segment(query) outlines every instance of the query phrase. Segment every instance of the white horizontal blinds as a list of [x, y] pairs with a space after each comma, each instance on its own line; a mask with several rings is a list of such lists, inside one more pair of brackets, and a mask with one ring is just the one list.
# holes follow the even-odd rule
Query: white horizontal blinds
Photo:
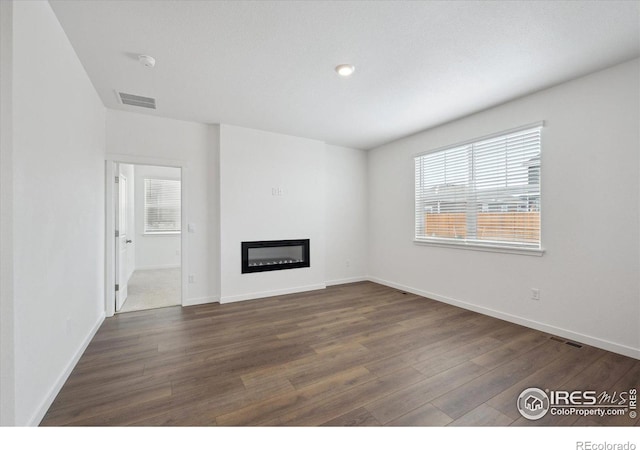
[[426, 155], [416, 158], [416, 231], [418, 236], [428, 237], [460, 239], [466, 237], [466, 219], [468, 190], [469, 186], [470, 153], [470, 146], [462, 146]]
[[160, 179], [144, 179], [145, 195], [145, 233], [178, 232], [181, 230], [181, 181]]
[[493, 242], [518, 246], [540, 248], [540, 128], [534, 128], [478, 142], [473, 144], [475, 163], [477, 215], [478, 219], [477, 240], [483, 242]]
[[540, 170], [541, 128], [538, 126], [415, 157], [416, 177], [416, 239], [454, 241], [463, 243], [533, 248], [540, 248]]

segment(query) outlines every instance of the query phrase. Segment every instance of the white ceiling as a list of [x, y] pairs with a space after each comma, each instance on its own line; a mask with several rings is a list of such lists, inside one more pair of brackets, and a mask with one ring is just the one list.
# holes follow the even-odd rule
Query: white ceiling
[[[640, 1], [546, 1], [464, 2], [309, 1], [303, 2], [271, 1], [50, 1], [53, 8], [106, 107], [199, 122], [231, 124], [321, 140], [338, 145], [367, 149], [558, 83], [638, 56], [640, 52]], [[152, 111], [118, 104], [115, 90], [157, 98], [158, 110]], [[339, 63], [353, 63], [357, 68], [352, 78], [342, 79], [333, 70]], [[140, 53], [156, 57], [156, 68], [147, 70], [136, 60]]]

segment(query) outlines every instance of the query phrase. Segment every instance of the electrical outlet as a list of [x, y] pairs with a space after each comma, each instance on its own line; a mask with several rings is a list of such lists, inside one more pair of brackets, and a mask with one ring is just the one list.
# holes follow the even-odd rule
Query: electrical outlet
[[350, 267], [350, 260], [346, 260], [345, 265], [347, 268]]
[[193, 283], [195, 283], [195, 276], [194, 274], [190, 274], [188, 277], [188, 282], [192, 284]]
[[540, 300], [540, 290], [537, 288], [531, 288], [531, 300], [538, 301]]

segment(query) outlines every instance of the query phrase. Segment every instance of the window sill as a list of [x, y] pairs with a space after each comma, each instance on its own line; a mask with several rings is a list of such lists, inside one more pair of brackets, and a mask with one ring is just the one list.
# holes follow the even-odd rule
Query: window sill
[[487, 245], [464, 243], [446, 242], [414, 239], [414, 244], [421, 245], [469, 250], [490, 252], [499, 253], [515, 254], [531, 256], [541, 256], [545, 253], [544, 249], [521, 248], [513, 247], [507, 247], [492, 245]]
[[172, 236], [179, 235], [182, 233], [179, 231], [176, 231], [172, 232], [144, 232], [143, 235], [146, 236]]

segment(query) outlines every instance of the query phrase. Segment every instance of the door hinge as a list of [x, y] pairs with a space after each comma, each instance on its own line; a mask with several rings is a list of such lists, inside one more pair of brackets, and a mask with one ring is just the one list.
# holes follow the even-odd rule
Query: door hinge
[[119, 290], [119, 284], [115, 284], [115, 291], [118, 292]]
[[115, 183], [119, 183], [119, 176], [115, 176]]
[[119, 235], [119, 230], [115, 230], [115, 237], [119, 237], [120, 233]]

